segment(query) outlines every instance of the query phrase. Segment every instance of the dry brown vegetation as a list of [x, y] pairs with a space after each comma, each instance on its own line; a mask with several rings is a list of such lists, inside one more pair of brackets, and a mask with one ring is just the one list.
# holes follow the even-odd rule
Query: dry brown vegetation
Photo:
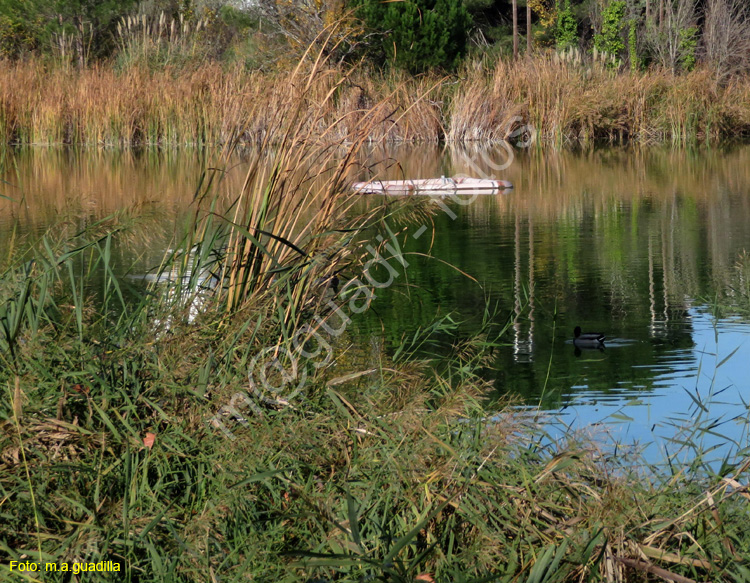
[[391, 78], [392, 87], [379, 88], [364, 75], [355, 81], [347, 79], [344, 70], [319, 70], [310, 87], [295, 84], [289, 77], [222, 69], [220, 65], [209, 63], [191, 71], [166, 70], [155, 72], [135, 68], [119, 73], [109, 67], [97, 66], [77, 71], [48, 70], [39, 63], [17, 63], [1, 62], [0, 69], [0, 141], [13, 144], [70, 143], [104, 145], [182, 145], [224, 144], [232, 141], [239, 133], [241, 142], [260, 144], [269, 139], [268, 132], [275, 131], [272, 141], [279, 141], [288, 127], [274, 121], [291, 113], [285, 108], [291, 94], [305, 95], [302, 103], [309, 107], [325, 101], [326, 107], [310, 128], [322, 131], [344, 117], [337, 125], [336, 135], [327, 134], [331, 141], [341, 138], [354, 128], [364, 113], [374, 108], [372, 115], [380, 121], [372, 126], [370, 138], [407, 141], [437, 139], [442, 133], [439, 107], [422, 102], [414, 104], [416, 96], [429, 93], [438, 80], [416, 80], [407, 84]]
[[534, 125], [544, 143], [636, 140], [641, 143], [713, 141], [750, 134], [750, 81], [744, 76], [723, 84], [707, 69], [676, 77], [666, 71], [614, 72], [601, 66], [558, 62], [543, 56], [518, 62], [502, 60], [493, 65], [474, 62], [455, 78], [432, 76], [417, 77], [337, 67], [321, 69], [309, 88], [295, 86], [288, 76], [223, 68], [211, 62], [190, 70], [130, 68], [120, 72], [102, 65], [76, 70], [44, 67], [41, 62], [0, 62], [0, 142], [8, 144], [70, 143], [96, 145], [210, 145], [227, 143], [238, 134], [245, 143], [263, 143], [271, 131], [285, 131], [285, 125], [273, 122], [276, 116], [286, 116], [287, 95], [304, 92], [306, 105], [325, 103], [314, 123], [323, 128], [336, 124], [336, 135], [328, 134], [332, 141], [347, 137], [368, 110], [374, 119], [368, 138], [374, 141], [461, 141], [502, 139], [524, 122]]
[[674, 76], [664, 71], [615, 73], [599, 65], [585, 66], [539, 58], [515, 63], [500, 60], [491, 70], [475, 70], [461, 87], [451, 107], [449, 141], [501, 137], [512, 128], [512, 117], [519, 116], [536, 127], [543, 142], [586, 142], [597, 140], [616, 142], [631, 140], [642, 143], [708, 141], [746, 133], [750, 127], [750, 111], [744, 105], [750, 96], [750, 84], [747, 79], [738, 80], [726, 87], [719, 86], [709, 71], [701, 70], [682, 76]]

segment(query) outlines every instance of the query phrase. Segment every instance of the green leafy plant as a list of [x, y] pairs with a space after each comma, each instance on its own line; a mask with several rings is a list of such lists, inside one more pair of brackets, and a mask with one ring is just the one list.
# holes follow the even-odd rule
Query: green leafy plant
[[558, 50], [564, 50], [576, 46], [578, 42], [577, 23], [572, 11], [569, 0], [565, 0], [564, 4], [561, 9], [558, 2], [557, 10], [558, 16], [555, 31], [555, 35], [556, 45]]
[[390, 62], [415, 74], [433, 68], [453, 69], [466, 51], [470, 18], [465, 6], [461, 0], [421, 0], [384, 3], [379, 0], [358, 0], [359, 15], [379, 39], [370, 52], [370, 56], [377, 60]]
[[600, 33], [594, 35], [594, 47], [599, 51], [617, 56], [626, 48], [621, 35], [624, 24], [624, 17], [627, 3], [623, 0], [614, 0], [605, 7], [602, 13], [602, 28]]
[[97, 2], [86, 0], [29, 0], [22, 2], [0, 0], [0, 55], [17, 57], [27, 51], [38, 51], [68, 60], [75, 58], [81, 66], [90, 59], [109, 56], [115, 47], [113, 40], [117, 20], [128, 13], [136, 4], [133, 0], [108, 0]]
[[636, 33], [637, 22], [635, 19], [631, 19], [629, 23], [628, 42], [628, 47], [629, 59], [631, 71], [636, 72], [641, 69], [641, 64], [637, 49], [637, 31]]
[[697, 26], [690, 27], [679, 30], [679, 44], [680, 60], [682, 67], [685, 71], [692, 71], [695, 67], [697, 59], [696, 55], [699, 33]]

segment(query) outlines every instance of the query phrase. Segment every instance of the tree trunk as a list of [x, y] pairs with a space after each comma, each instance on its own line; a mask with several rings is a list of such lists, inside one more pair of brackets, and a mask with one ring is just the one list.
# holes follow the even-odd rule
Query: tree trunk
[[512, 0], [512, 6], [513, 28], [513, 55], [514, 59], [518, 59], [518, 48], [519, 44], [518, 39], [518, 11], [517, 0]]
[[75, 43], [79, 69], [83, 69], [85, 65], [84, 44], [84, 26], [82, 17], [75, 15], [74, 20], [75, 27], [77, 31]]
[[664, 0], [660, 0], [659, 11], [659, 20], [658, 25], [660, 32], [663, 28], [664, 16]]
[[526, 15], [526, 25], [527, 47], [527, 56], [531, 56], [532, 46], [532, 42], [531, 38], [532, 33], [531, 20], [531, 9], [530, 2], [531, 1], [527, 0]]

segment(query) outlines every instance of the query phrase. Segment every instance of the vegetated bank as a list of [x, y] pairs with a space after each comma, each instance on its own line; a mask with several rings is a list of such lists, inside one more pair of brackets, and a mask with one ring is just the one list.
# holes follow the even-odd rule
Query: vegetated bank
[[[348, 173], [358, 171], [356, 153], [383, 121], [369, 110], [354, 123], [342, 116], [326, 127], [318, 124], [337, 107], [334, 91], [319, 99], [317, 81], [328, 77], [324, 58], [315, 69], [289, 78], [288, 87], [303, 89], [278, 94], [279, 111], [252, 160], [242, 190], [226, 197], [217, 186], [225, 172], [210, 170], [196, 192], [193, 226], [164, 264], [174, 274], [171, 290], [155, 287], [128, 302], [111, 263], [116, 239], [150, 229], [148, 219], [117, 214], [77, 232], [69, 221], [54, 228], [44, 239], [5, 258], [0, 290], [0, 379], [7, 397], [0, 401], [0, 570], [4, 580], [28, 581], [27, 572], [10, 571], [10, 561], [57, 565], [108, 561], [119, 566], [118, 580], [135, 583], [270, 580], [515, 581], [648, 581], [655, 576], [672, 581], [747, 581], [750, 535], [746, 529], [748, 464], [740, 456], [717, 469], [698, 448], [701, 427], [677, 449], [668, 468], [644, 467], [636, 452], [610, 452], [583, 435], [558, 444], [546, 437], [537, 420], [509, 410], [488, 418], [481, 401], [490, 388], [482, 374], [504, 332], [494, 324], [502, 319], [488, 310], [479, 334], [463, 338], [449, 317], [406, 340], [391, 353], [364, 353], [351, 346], [345, 323], [368, 304], [366, 266], [372, 255], [363, 228], [381, 226], [381, 252], [399, 270], [397, 232], [435, 210], [417, 199], [353, 214], [354, 195], [346, 191]], [[416, 356], [420, 347], [438, 338], [453, 338], [438, 361]], [[203, 293], [206, 269], [224, 283], [208, 296]], [[43, 581], [68, 581], [65, 572], [45, 570]], [[692, 462], [688, 468], [674, 461], [688, 448]], [[342, 280], [337, 289], [330, 281], [336, 272]]]
[[[555, 53], [526, 59], [476, 59], [451, 76], [432, 74], [414, 76], [393, 70], [383, 72], [333, 65], [316, 73], [302, 108], [325, 100], [326, 107], [312, 123], [324, 128], [339, 120], [335, 131], [322, 137], [333, 142], [351, 135], [359, 119], [369, 113], [377, 119], [366, 139], [400, 142], [496, 140], [505, 138], [523, 124], [534, 126], [540, 143], [554, 145], [606, 142], [664, 143], [689, 144], [747, 137], [750, 133], [750, 78], [743, 75], [721, 83], [708, 68], [677, 75], [656, 68], [646, 71], [613, 71], [603, 62], [562, 59]], [[286, 93], [300, 90], [291, 86], [288, 74], [253, 72], [209, 62], [184, 68], [132, 66], [119, 70], [107, 63], [78, 68], [47, 66], [34, 58], [21, 62], [0, 61], [0, 142], [8, 145], [59, 144], [138, 146], [222, 145], [237, 138], [248, 144], [262, 143], [270, 132], [279, 132], [273, 139], [280, 140], [285, 126], [275, 122], [288, 114], [282, 107]]]

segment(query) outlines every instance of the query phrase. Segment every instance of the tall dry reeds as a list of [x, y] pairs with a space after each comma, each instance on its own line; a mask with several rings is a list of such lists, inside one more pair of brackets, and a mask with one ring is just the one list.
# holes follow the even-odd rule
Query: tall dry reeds
[[[307, 87], [307, 103], [311, 109], [324, 102], [316, 123], [321, 131], [337, 119], [335, 134], [326, 134], [332, 139], [347, 139], [362, 117], [368, 114], [372, 120], [367, 139], [375, 141], [475, 141], [503, 139], [521, 122], [534, 124], [543, 142], [560, 145], [568, 142], [621, 141], [685, 143], [716, 140], [750, 134], [750, 79], [741, 77], [722, 85], [711, 72], [702, 69], [679, 77], [660, 69], [643, 72], [615, 72], [598, 63], [560, 61], [543, 55], [530, 60], [469, 64], [456, 79], [433, 76], [409, 77], [396, 72], [351, 71], [333, 63]], [[285, 124], [273, 124], [273, 118], [284, 113], [286, 95], [298, 89], [288, 74], [249, 72], [239, 67], [228, 68], [209, 62], [196, 66], [150, 68], [136, 61], [120, 71], [106, 64], [76, 70], [48, 68], [33, 60], [22, 63], [0, 62], [0, 142], [13, 144], [66, 143], [101, 145], [211, 145], [227, 143], [238, 135], [246, 143], [280, 142], [286, 129]]]
[[[284, 115], [288, 95], [298, 89], [290, 77], [245, 72], [240, 68], [225, 70], [217, 63], [208, 63], [195, 69], [151, 71], [144, 67], [130, 67], [121, 72], [102, 65], [75, 71], [45, 68], [41, 62], [13, 63], [2, 61], [0, 65], [0, 142], [11, 144], [157, 145], [170, 146], [226, 144], [239, 135], [241, 141], [255, 144], [282, 139], [287, 125], [274, 123], [274, 119]], [[325, 108], [315, 123], [322, 129], [343, 118], [331, 139], [346, 137], [366, 113], [374, 121], [368, 139], [396, 141], [437, 140], [442, 134], [441, 110], [438, 104], [420, 99], [440, 84], [440, 79], [420, 79], [405, 83], [396, 76], [379, 82], [362, 73], [354, 80], [341, 68], [329, 69], [327, 74], [316, 77], [307, 90], [307, 102], [312, 108], [324, 102]]]
[[683, 76], [676, 76], [661, 70], [642, 72], [614, 72], [597, 63], [580, 65], [541, 56], [531, 61], [499, 61], [493, 70], [472, 70], [451, 104], [448, 140], [455, 141], [504, 137], [513, 127], [513, 118], [518, 116], [535, 126], [543, 142], [556, 144], [601, 141], [614, 142], [635, 141], [641, 143], [707, 141], [748, 134], [747, 108], [739, 105], [750, 89], [750, 79], [736, 80], [731, 87], [720, 87], [708, 71], [699, 70]]
[[185, 58], [194, 58], [201, 50], [201, 45], [198, 38], [202, 29], [206, 30], [207, 22], [200, 18], [194, 25], [185, 20], [182, 14], [177, 18], [169, 17], [162, 11], [158, 16], [150, 17], [143, 13], [137, 16], [122, 17], [117, 24], [117, 38], [120, 56], [130, 61], [140, 61], [140, 65], [148, 65], [149, 59], [157, 59], [163, 63], [169, 63], [176, 59]]
[[[373, 169], [371, 160], [364, 169], [360, 149], [373, 136], [400, 130], [401, 119], [422, 104], [422, 98], [395, 111], [391, 104], [405, 98], [402, 85], [395, 86], [382, 102], [338, 114], [336, 100], [348, 90], [349, 76], [330, 66], [322, 49], [309, 67], [302, 63], [287, 79], [288, 91], [275, 94], [275, 107], [266, 111], [265, 126], [242, 129], [235, 133], [224, 152], [222, 170], [208, 170], [202, 185], [196, 194], [194, 220], [175, 255], [165, 259], [169, 267], [183, 273], [175, 279], [176, 289], [170, 292], [178, 310], [186, 307], [185, 299], [202, 293], [208, 273], [215, 282], [211, 305], [221, 311], [228, 326], [238, 311], [250, 308], [267, 310], [266, 326], [273, 322], [281, 348], [293, 337], [298, 345], [298, 330], [308, 334], [330, 317], [332, 302], [344, 302], [362, 285], [355, 275], [338, 288], [338, 274], [363, 265], [369, 248], [362, 240], [362, 232], [376, 217], [388, 212], [383, 205], [356, 212], [352, 209], [362, 196], [350, 188], [352, 177]], [[258, 146], [246, 152], [250, 160], [243, 184], [232, 195], [219, 185], [229, 177], [234, 162], [229, 158], [247, 134], [255, 137]]]

